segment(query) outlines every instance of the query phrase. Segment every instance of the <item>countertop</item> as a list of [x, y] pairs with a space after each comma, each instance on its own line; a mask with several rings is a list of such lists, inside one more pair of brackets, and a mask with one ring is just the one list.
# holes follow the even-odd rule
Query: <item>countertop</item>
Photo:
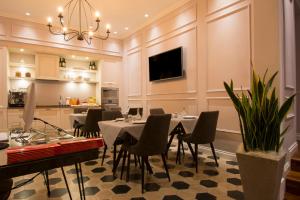
[[[83, 108], [98, 107], [102, 107], [99, 105], [77, 105], [73, 106], [67, 105], [37, 105], [36, 108]], [[22, 109], [25, 107], [8, 107], [8, 109]]]

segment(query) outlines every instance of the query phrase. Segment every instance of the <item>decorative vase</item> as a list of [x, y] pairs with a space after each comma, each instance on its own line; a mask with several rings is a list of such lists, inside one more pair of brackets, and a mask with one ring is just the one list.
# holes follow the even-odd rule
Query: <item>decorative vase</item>
[[274, 151], [270, 152], [253, 151], [245, 152], [243, 146], [241, 144], [236, 153], [240, 171], [241, 179], [243, 187], [244, 194], [245, 200], [279, 200], [280, 189], [281, 181], [283, 175], [286, 153], [281, 149], [278, 153]]

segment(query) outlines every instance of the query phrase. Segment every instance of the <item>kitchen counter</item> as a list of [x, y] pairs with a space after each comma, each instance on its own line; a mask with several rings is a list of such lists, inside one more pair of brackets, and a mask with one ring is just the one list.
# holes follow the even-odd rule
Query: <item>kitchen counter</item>
[[[37, 105], [36, 107], [37, 109], [42, 108], [93, 108], [98, 107], [96, 108], [100, 107], [99, 108], [102, 106], [98, 105], [71, 105], [73, 106], [67, 105]], [[8, 109], [22, 109], [25, 107], [8, 107]]]

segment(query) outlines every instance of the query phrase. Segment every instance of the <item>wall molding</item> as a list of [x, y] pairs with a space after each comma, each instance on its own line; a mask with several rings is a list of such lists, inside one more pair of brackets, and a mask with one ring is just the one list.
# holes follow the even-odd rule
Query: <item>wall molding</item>
[[207, 100], [230, 100], [230, 97], [206, 97]]
[[218, 128], [215, 130], [222, 132], [236, 134], [241, 134], [241, 132], [236, 130], [226, 129]]
[[[219, 149], [215, 149], [216, 153], [222, 155], [222, 158], [228, 159], [232, 160], [237, 161], [236, 156], [236, 154], [231, 152], [225, 151]], [[202, 145], [199, 145], [199, 150], [203, 150], [202, 151], [206, 153], [204, 154], [209, 154], [207, 155], [211, 154], [211, 149], [212, 148], [208, 147]]]
[[196, 101], [199, 99], [195, 98], [153, 98], [155, 99], [151, 98], [153, 99], [146, 99], [146, 101]]
[[[216, 9], [211, 11], [212, 12], [207, 12], [207, 15], [205, 16], [208, 16], [216, 13], [226, 9], [242, 2], [246, 0], [236, 0], [235, 2], [228, 4], [227, 5]], [[207, 9], [208, 11], [208, 8]]]
[[206, 23], [210, 23], [220, 19], [228, 16], [250, 7], [250, 3], [247, 1], [243, 1], [245, 0], [241, 1], [241, 4], [236, 5], [228, 7], [228, 8], [223, 10], [223, 12], [218, 12], [212, 15], [207, 16], [206, 19]]
[[178, 95], [193, 94], [197, 94], [197, 90], [189, 90], [191, 91], [181, 92], [177, 92], [171, 93], [173, 92], [161, 93], [147, 93], [146, 96], [152, 96], [167, 95]]
[[[226, 92], [226, 90], [224, 89], [210, 89], [205, 92], [210, 93], [215, 93], [222, 92]], [[235, 88], [232, 90], [237, 91], [246, 91], [251, 89], [248, 87], [244, 87], [246, 88]]]
[[147, 48], [149, 48], [158, 44], [164, 42], [168, 40], [176, 37], [183, 34], [193, 30], [197, 30], [197, 24], [195, 23], [191, 24], [189, 24], [173, 31], [161, 37], [159, 37], [154, 40], [150, 42], [147, 42], [145, 46]]
[[172, 32], [174, 32], [174, 31], [197, 21], [197, 5], [195, 1], [190, 1], [185, 5], [175, 10], [159, 20], [157, 22], [153, 23], [147, 27], [146, 27], [144, 32], [146, 36], [154, 27], [158, 27], [169, 20], [171, 20], [179, 16], [190, 9], [194, 9], [195, 18], [186, 23], [174, 28], [172, 28], [164, 33], [161, 34], [150, 39], [144, 41], [147, 43], [148, 43]]

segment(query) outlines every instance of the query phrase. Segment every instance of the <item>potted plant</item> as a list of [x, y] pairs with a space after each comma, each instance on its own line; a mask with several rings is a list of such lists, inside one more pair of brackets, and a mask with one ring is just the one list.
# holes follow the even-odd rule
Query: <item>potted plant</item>
[[267, 82], [266, 80], [267, 70], [262, 80], [254, 71], [250, 91], [244, 92], [243, 91], [239, 94], [235, 94], [232, 79], [230, 84], [224, 82], [224, 86], [236, 109], [238, 116], [243, 144], [238, 149], [236, 154], [239, 165], [241, 178], [244, 192], [244, 196], [246, 200], [277, 200], [279, 196], [280, 185], [283, 173], [286, 153], [281, 147], [284, 140], [284, 135], [288, 129], [288, 127], [281, 131], [281, 123], [291, 107], [295, 95], [293, 95], [286, 100], [280, 107], [278, 98], [276, 94], [276, 89], [272, 86], [275, 78], [278, 73], [277, 71]]

